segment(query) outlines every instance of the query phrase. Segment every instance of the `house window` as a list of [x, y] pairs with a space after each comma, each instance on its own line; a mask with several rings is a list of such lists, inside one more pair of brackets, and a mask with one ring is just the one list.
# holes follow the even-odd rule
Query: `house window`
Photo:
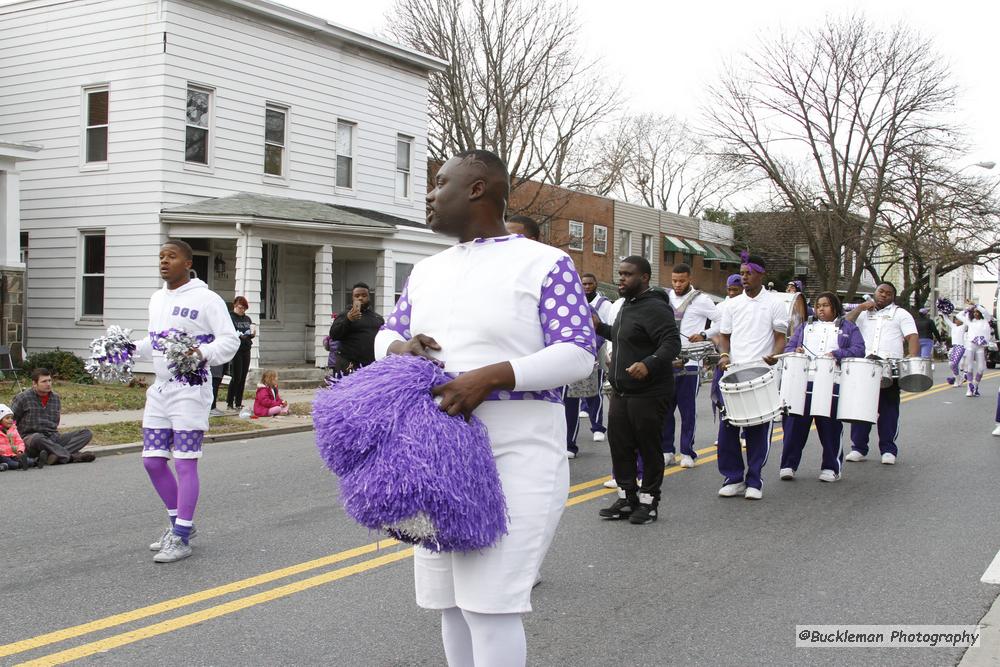
[[19, 235], [19, 259], [22, 264], [26, 264], [29, 256], [29, 233], [22, 231]]
[[583, 250], [584, 225], [582, 222], [573, 221], [569, 221], [569, 243], [568, 247], [570, 250], [581, 251]]
[[706, 257], [702, 257], [702, 265], [705, 270], [710, 270], [714, 268], [714, 264], [713, 260]]
[[261, 301], [261, 320], [278, 320], [278, 305], [278, 266], [279, 248], [277, 244], [264, 242], [262, 247]]
[[186, 118], [185, 147], [185, 162], [204, 165], [209, 165], [209, 139], [212, 90], [189, 85], [187, 89]]
[[643, 234], [641, 239], [642, 241], [642, 255], [646, 260], [652, 261], [653, 257], [652, 246], [652, 236]]
[[795, 263], [798, 265], [807, 265], [809, 261], [810, 255], [808, 244], [795, 244], [794, 249]]
[[409, 198], [411, 193], [411, 160], [412, 138], [401, 136], [397, 137], [396, 152], [396, 196], [399, 198]]
[[395, 263], [395, 279], [394, 302], [398, 301], [402, 294], [403, 289], [414, 265], [407, 263]]
[[606, 254], [607, 250], [607, 228], [604, 226], [594, 225], [593, 232], [593, 254]]
[[618, 246], [619, 250], [618, 255], [622, 258], [631, 255], [631, 231], [625, 230], [619, 230], [618, 235]]
[[86, 110], [85, 151], [86, 163], [100, 163], [107, 162], [108, 156], [109, 102], [109, 89], [105, 86], [100, 88], [85, 89]]
[[268, 175], [281, 177], [285, 175], [286, 149], [287, 109], [269, 103], [266, 107], [265, 120], [264, 173]]
[[105, 235], [104, 231], [83, 233], [82, 242], [82, 292], [81, 315], [85, 317], [102, 317], [104, 312], [105, 254]]
[[336, 183], [337, 187], [348, 188], [354, 188], [353, 170], [353, 163], [355, 124], [343, 121], [338, 121], [337, 128], [337, 154]]

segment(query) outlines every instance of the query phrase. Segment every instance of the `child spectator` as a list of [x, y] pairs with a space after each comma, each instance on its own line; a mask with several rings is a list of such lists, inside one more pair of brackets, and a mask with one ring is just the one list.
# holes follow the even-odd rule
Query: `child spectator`
[[24, 443], [14, 423], [13, 412], [6, 404], [0, 404], [0, 471], [5, 471], [9, 469], [17, 469], [26, 470], [35, 462], [28, 459]]
[[273, 370], [266, 370], [263, 374], [256, 393], [253, 410], [256, 417], [287, 415], [289, 411], [287, 402], [280, 398], [278, 390], [278, 373]]

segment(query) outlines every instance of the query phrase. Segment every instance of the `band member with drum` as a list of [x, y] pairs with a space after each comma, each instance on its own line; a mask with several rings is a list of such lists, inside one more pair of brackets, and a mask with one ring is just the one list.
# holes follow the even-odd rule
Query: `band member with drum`
[[[784, 349], [788, 324], [786, 305], [775, 293], [763, 289], [765, 267], [762, 258], [742, 253], [741, 275], [745, 292], [731, 300], [723, 310], [721, 329], [721, 358], [719, 366], [724, 372], [731, 364], [763, 361], [772, 366], [778, 360], [774, 357]], [[740, 427], [730, 424], [725, 417], [720, 422], [718, 441], [718, 467], [725, 480], [718, 494], [723, 497], [742, 495], [748, 499], [762, 499], [762, 470], [767, 460], [770, 444], [772, 419], [758, 425], [742, 427], [746, 437], [747, 460], [745, 465], [740, 446]]]
[[[679, 408], [681, 419], [680, 448], [681, 456], [679, 464], [683, 468], [692, 468], [697, 455], [694, 449], [696, 418], [696, 399], [699, 391], [701, 367], [699, 361], [689, 359], [674, 361], [675, 389], [675, 399], [668, 409], [663, 429], [661, 444], [665, 467], [675, 463], [676, 453], [674, 442], [675, 434], [675, 411]], [[672, 289], [666, 290], [681, 334], [681, 356], [695, 345], [708, 342], [709, 324], [721, 319], [721, 312], [708, 296], [692, 286], [690, 278], [691, 269], [689, 265], [681, 263], [674, 266], [671, 275]]]
[[[815, 304], [815, 320], [803, 324], [797, 327], [785, 348], [786, 352], [806, 353], [811, 357], [830, 356], [838, 361], [850, 357], [864, 357], [865, 343], [860, 331], [854, 323], [841, 317], [842, 307], [839, 299], [833, 292], [824, 292], [818, 295]], [[793, 480], [814, 419], [822, 448], [820, 480], [826, 482], [834, 482], [840, 479], [844, 452], [841, 445], [842, 423], [835, 418], [837, 398], [833, 398], [829, 416], [811, 415], [812, 388], [813, 382], [807, 384], [807, 396], [803, 415], [790, 414], [784, 424], [783, 447], [779, 477], [783, 480]]]
[[[904, 342], [906, 347], [906, 357], [919, 357], [919, 343], [916, 325], [911, 314], [894, 303], [896, 288], [892, 283], [884, 282], [877, 287], [874, 298], [860, 304], [846, 315], [846, 319], [856, 323], [864, 338], [867, 356], [873, 355], [882, 359], [898, 359], [904, 356]], [[893, 378], [890, 385], [880, 390], [877, 425], [882, 464], [893, 465], [899, 450], [895, 441], [898, 432], [900, 393], [898, 379]], [[851, 425], [852, 450], [844, 459], [848, 461], [857, 462], [864, 461], [867, 455], [871, 424], [866, 422], [856, 422]]]

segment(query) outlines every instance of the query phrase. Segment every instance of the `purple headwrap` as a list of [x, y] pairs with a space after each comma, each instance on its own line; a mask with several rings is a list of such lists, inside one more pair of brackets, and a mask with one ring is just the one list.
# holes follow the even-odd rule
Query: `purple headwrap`
[[727, 280], [727, 287], [738, 286], [742, 286], [742, 276], [739, 274], [731, 274]]
[[765, 269], [761, 266], [757, 264], [750, 261], [750, 254], [746, 251], [741, 251], [740, 255], [742, 264], [747, 266], [752, 272], [763, 274], [765, 273]]
[[801, 280], [793, 280], [786, 283], [789, 285], [793, 285], [799, 293], [804, 292], [804, 286]]

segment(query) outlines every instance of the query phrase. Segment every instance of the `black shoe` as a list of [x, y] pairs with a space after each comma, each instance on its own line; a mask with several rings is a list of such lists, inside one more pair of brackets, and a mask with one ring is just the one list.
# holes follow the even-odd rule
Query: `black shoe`
[[628, 518], [630, 523], [638, 525], [647, 524], [656, 521], [658, 512], [657, 505], [641, 503], [637, 505]]
[[624, 497], [620, 497], [609, 507], [599, 510], [600, 517], [612, 520], [618, 520], [629, 519], [636, 506], [635, 501]]
[[25, 472], [29, 467], [27, 454], [25, 453], [20, 454], [19, 459], [20, 469]]
[[48, 454], [44, 450], [39, 452], [35, 463], [35, 467], [39, 469], [43, 468], [46, 462]]

